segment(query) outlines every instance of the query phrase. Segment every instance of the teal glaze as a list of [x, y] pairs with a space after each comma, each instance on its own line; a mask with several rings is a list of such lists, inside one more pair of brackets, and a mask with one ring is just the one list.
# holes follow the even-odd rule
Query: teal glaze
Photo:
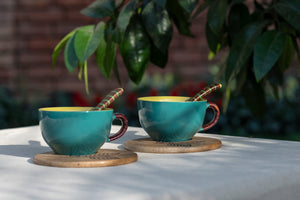
[[[156, 141], [169, 142], [176, 142], [190, 140], [198, 131], [202, 130], [202, 126], [207, 108], [209, 107], [208, 101], [185, 102], [180, 99], [183, 97], [179, 97], [180, 102], [173, 102], [176, 101], [176, 97], [173, 97], [175, 101], [157, 101], [145, 100], [148, 98], [138, 98], [138, 114], [140, 123], [143, 128], [152, 139]], [[162, 99], [165, 97], [161, 97]]]
[[69, 155], [86, 155], [96, 153], [99, 148], [107, 141], [110, 133], [111, 127], [112, 122], [115, 117], [112, 109], [109, 109], [101, 111], [55, 111], [39, 109], [39, 123], [42, 135], [47, 144], [51, 147], [54, 152], [58, 154]]

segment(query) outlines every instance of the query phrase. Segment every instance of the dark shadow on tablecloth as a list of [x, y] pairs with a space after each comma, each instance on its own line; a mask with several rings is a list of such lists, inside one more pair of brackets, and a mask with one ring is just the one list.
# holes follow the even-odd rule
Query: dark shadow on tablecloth
[[20, 157], [30, 158], [39, 153], [47, 152], [52, 150], [50, 148], [45, 146], [41, 146], [40, 142], [38, 141], [29, 140], [28, 143], [30, 144], [26, 145], [0, 145], [0, 155], [6, 155]]

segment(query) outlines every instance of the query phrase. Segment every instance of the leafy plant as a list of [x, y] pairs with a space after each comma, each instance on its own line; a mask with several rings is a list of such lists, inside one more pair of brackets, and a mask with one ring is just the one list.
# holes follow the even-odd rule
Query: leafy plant
[[266, 87], [271, 87], [274, 93], [278, 97], [278, 88], [283, 82], [283, 73], [291, 66], [296, 54], [298, 61], [298, 65], [300, 69], [300, 54], [297, 42], [300, 34], [300, 25], [298, 21], [300, 17], [300, 0], [254, 0], [250, 1], [240, 0], [130, 0], [96, 0], [81, 11], [82, 14], [93, 18], [99, 18], [106, 19], [95, 25], [84, 26], [76, 29], [64, 37], [54, 50], [53, 55], [53, 66], [58, 55], [65, 45], [64, 58], [67, 69], [72, 73], [78, 66], [79, 79], [83, 73], [87, 87], [87, 59], [95, 53], [98, 66], [105, 77], [110, 78], [112, 70], [120, 81], [116, 59], [116, 52], [119, 46], [125, 66], [131, 80], [139, 84], [147, 67], [151, 63], [163, 69], [167, 63], [169, 45], [173, 35], [173, 26], [177, 29], [179, 33], [188, 37], [193, 37], [190, 27], [193, 19], [207, 9], [206, 32], [206, 37], [208, 45], [211, 51], [210, 55], [214, 55], [225, 49], [229, 50], [225, 65], [220, 71], [220, 78], [226, 87], [225, 98], [227, 103], [233, 91], [241, 92], [252, 111], [259, 115], [265, 112], [265, 93]]
[[258, 1], [254, 0], [254, 11], [250, 13], [249, 8], [240, 1], [227, 1], [232, 4], [222, 8], [228, 10], [228, 19], [226, 23], [219, 20], [219, 23], [223, 23], [223, 29], [216, 31], [212, 25], [212, 20], [208, 19], [207, 24], [207, 38], [210, 37], [208, 33], [213, 33], [211, 40], [217, 41], [219, 49], [215, 48], [211, 45], [209, 45], [212, 51], [216, 54], [221, 48], [229, 47], [229, 54], [223, 72], [225, 71], [223, 79], [227, 85], [226, 91], [228, 101], [230, 94], [230, 88], [233, 82], [237, 88], [239, 88], [247, 104], [256, 115], [260, 115], [264, 114], [266, 109], [265, 100], [265, 94], [266, 89], [271, 88], [275, 96], [279, 97], [278, 93], [278, 89], [283, 83], [284, 71], [290, 67], [294, 59], [296, 53], [298, 60], [298, 65], [300, 69], [300, 56], [297, 41], [299, 37], [300, 29], [299, 25], [295, 19], [300, 17], [300, 2], [296, 0], [286, 0]]

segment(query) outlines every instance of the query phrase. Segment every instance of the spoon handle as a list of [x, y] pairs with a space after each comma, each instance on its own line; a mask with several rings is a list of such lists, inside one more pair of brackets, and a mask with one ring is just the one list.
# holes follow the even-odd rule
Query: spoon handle
[[194, 96], [185, 101], [197, 101], [201, 100], [204, 96], [206, 96], [216, 90], [221, 88], [222, 86], [222, 84], [216, 84], [206, 87]]
[[109, 105], [118, 97], [122, 94], [124, 90], [122, 89], [124, 88], [118, 88], [113, 90], [103, 99], [102, 100], [97, 106], [92, 108], [91, 110], [93, 111], [98, 110], [103, 110], [109, 106], [107, 105]]

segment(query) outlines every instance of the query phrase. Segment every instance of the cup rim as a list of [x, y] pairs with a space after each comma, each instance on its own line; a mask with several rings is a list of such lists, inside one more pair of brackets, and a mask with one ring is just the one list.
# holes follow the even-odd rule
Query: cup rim
[[114, 109], [108, 108], [107, 108], [104, 110], [96, 110], [90, 111], [91, 108], [94, 108], [92, 107], [88, 107], [72, 106], [61, 106], [63, 107], [58, 106], [56, 107], [43, 107], [38, 109], [39, 111], [54, 112], [100, 112], [111, 111]]
[[207, 100], [193, 101], [184, 101], [191, 97], [183, 96], [146, 96], [144, 97], [140, 97], [136, 100], [141, 101], [154, 102], [158, 102], [175, 103], [192, 103], [207, 102]]

